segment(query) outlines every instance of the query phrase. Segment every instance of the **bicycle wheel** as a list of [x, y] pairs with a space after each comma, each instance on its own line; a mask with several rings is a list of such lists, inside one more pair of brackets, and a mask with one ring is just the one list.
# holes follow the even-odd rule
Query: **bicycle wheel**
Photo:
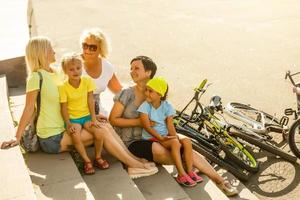
[[254, 173], [259, 171], [259, 165], [258, 163], [252, 154], [249, 149], [248, 149], [233, 138], [230, 138], [230, 140], [234, 142], [230, 143], [224, 143], [221, 148], [223, 149], [226, 154], [226, 157], [236, 163], [236, 164], [250, 172], [252, 172]]
[[269, 144], [258, 138], [254, 138], [256, 137], [252, 135], [248, 135], [247, 131], [240, 129], [242, 128], [234, 127], [233, 125], [233, 128], [237, 131], [230, 131], [230, 134], [234, 135], [236, 137], [240, 138], [245, 141], [271, 153], [284, 159], [292, 163], [294, 163], [297, 161], [297, 157], [294, 156], [289, 154], [286, 152], [271, 144]]
[[288, 136], [288, 140], [291, 151], [299, 158], [300, 158], [300, 119], [299, 119], [293, 123], [290, 129]]
[[213, 152], [207, 149], [198, 143], [192, 140], [193, 149], [200, 153], [202, 155], [206, 158], [212, 162], [216, 164], [222, 168], [225, 169], [235, 176], [237, 178], [242, 181], [248, 181], [251, 175], [252, 174], [247, 171], [242, 169], [238, 166], [223, 159], [218, 155], [217, 155]]
[[246, 181], [250, 179], [249, 178], [251, 174], [247, 171], [242, 169], [238, 166], [226, 159], [221, 157], [217, 152], [212, 149], [208, 148], [196, 139], [189, 137], [193, 134], [189, 132], [191, 131], [181, 129], [177, 132], [190, 138], [192, 142], [193, 148], [194, 150], [198, 152], [206, 158], [212, 162], [216, 164], [222, 168], [225, 169], [231, 173], [237, 178], [242, 181]]
[[[244, 169], [248, 170], [250, 172], [256, 172], [259, 170], [259, 166], [252, 154], [242, 145], [236, 140], [229, 135], [228, 134], [225, 130], [220, 130], [221, 132], [220, 133], [213, 130], [207, 129], [211, 134], [210, 133], [211, 136], [217, 144], [219, 149], [223, 150], [225, 157], [232, 161]], [[189, 115], [185, 114], [181, 116], [181, 119], [186, 120], [184, 119], [189, 119]], [[195, 131], [199, 133], [199, 134], [203, 134], [201, 132], [195, 129]]]

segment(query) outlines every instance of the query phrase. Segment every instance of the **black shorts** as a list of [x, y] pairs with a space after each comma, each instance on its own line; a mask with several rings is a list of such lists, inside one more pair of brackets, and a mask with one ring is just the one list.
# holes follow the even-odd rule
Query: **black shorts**
[[[131, 153], [137, 157], [142, 158], [144, 158], [149, 161], [154, 162], [153, 158], [152, 145], [155, 141], [141, 140], [139, 140], [131, 143], [128, 148]], [[181, 147], [180, 152], [181, 155], [183, 155], [184, 151], [183, 147]]]
[[130, 152], [136, 156], [136, 157], [148, 159], [146, 160], [153, 162], [153, 160], [152, 145], [153, 141], [141, 140], [139, 140], [131, 143], [128, 148]]

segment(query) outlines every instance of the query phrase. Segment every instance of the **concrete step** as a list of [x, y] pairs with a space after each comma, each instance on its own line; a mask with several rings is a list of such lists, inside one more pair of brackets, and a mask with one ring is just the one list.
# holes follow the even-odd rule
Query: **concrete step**
[[[19, 146], [5, 150], [0, 149], [0, 160], [1, 166], [0, 175], [1, 179], [0, 184], [0, 189], [1, 199], [36, 199], [30, 178], [21, 152]], [[9, 108], [7, 83], [6, 76], [1, 75], [0, 78], [0, 115], [0, 128], [1, 132], [0, 137], [0, 146], [2, 141], [9, 140], [13, 138], [15, 134], [15, 130], [13, 124], [12, 116]]]
[[[91, 191], [95, 199], [116, 200], [122, 199], [123, 200], [144, 200], [143, 194], [139, 190], [135, 184], [128, 175], [127, 171], [123, 167], [121, 163], [116, 159], [103, 151], [103, 157], [110, 163], [110, 168], [106, 170], [96, 170], [96, 173], [93, 175], [83, 175], [83, 179]], [[91, 159], [94, 159], [93, 147], [88, 148], [88, 153]]]
[[139, 189], [147, 200], [169, 199], [176, 200], [189, 200], [190, 198], [188, 195], [180, 186], [175, 180], [167, 171], [164, 167], [158, 165], [159, 171], [157, 174], [147, 177], [136, 179], [134, 181]]
[[86, 199], [93, 200], [95, 199], [92, 194], [88, 187], [85, 183], [80, 174], [74, 162], [69, 153], [53, 154], [48, 154], [40, 152], [33, 153], [27, 154], [26, 153], [25, 160], [28, 166], [29, 173], [33, 184], [37, 199], [79, 199], [77, 200]]

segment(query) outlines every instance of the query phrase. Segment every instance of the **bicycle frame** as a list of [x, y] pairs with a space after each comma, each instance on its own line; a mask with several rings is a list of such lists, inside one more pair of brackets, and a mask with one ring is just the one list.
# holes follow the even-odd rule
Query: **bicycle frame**
[[[256, 133], [267, 135], [265, 134], [269, 133], [273, 126], [274, 128], [275, 126], [271, 124], [267, 124], [265, 119], [265, 115], [263, 112], [256, 110], [248, 110], [246, 111], [252, 113], [257, 116], [260, 120], [261, 118], [261, 122], [259, 122], [256, 120], [249, 117], [248, 117], [241, 112], [237, 111], [228, 103], [224, 109], [225, 113], [234, 118], [252, 127], [250, 129], [249, 127], [247, 128]], [[288, 130], [288, 127], [283, 125], [282, 127], [282, 131], [284, 131]], [[272, 119], [272, 120], [273, 121], [275, 118]]]
[[[299, 95], [296, 91], [297, 108], [297, 111], [292, 109], [292, 108], [285, 109], [285, 115], [293, 115], [294, 113], [294, 119], [296, 120], [300, 114], [300, 93]], [[293, 76], [300, 74], [300, 72], [297, 72], [293, 74], [292, 75], [290, 71], [287, 71], [285, 77], [285, 79], [289, 78], [289, 79], [293, 86], [294, 86], [299, 89], [300, 87], [300, 83], [295, 83], [294, 78], [293, 80]]]

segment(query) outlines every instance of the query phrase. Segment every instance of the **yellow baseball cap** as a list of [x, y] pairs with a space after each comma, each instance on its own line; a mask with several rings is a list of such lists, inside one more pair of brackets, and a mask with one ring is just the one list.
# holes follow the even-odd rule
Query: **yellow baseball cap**
[[151, 88], [162, 96], [164, 96], [167, 90], [168, 86], [167, 82], [161, 77], [156, 77], [152, 79], [151, 79], [147, 82], [147, 86]]

